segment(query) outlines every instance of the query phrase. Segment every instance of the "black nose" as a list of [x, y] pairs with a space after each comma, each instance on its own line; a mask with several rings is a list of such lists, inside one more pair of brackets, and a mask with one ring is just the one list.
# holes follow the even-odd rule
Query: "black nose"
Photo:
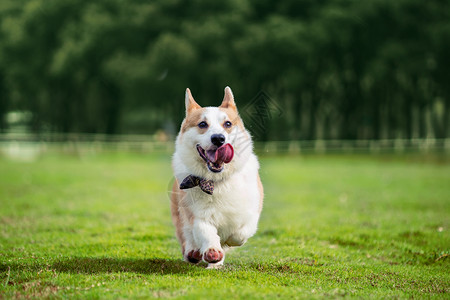
[[211, 141], [215, 146], [219, 147], [223, 145], [225, 141], [225, 136], [222, 134], [213, 134], [211, 137]]

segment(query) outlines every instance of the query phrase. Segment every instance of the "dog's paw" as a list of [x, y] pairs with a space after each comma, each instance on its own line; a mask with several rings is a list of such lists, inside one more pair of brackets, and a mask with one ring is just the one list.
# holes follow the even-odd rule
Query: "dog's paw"
[[199, 250], [192, 250], [188, 252], [186, 256], [186, 260], [191, 263], [196, 264], [202, 260], [202, 256]]
[[232, 235], [234, 236], [230, 236], [224, 244], [230, 247], [234, 247], [241, 246], [246, 243], [247, 239], [236, 235]]
[[223, 252], [220, 250], [213, 248], [208, 248], [203, 255], [203, 260], [208, 263], [216, 263], [222, 260], [224, 256]]

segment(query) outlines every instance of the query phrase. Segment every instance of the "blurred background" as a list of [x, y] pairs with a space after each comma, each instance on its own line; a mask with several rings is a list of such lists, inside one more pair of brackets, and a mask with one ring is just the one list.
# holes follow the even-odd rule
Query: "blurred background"
[[166, 0], [162, 1], [122, 0], [88, 1], [80, 0], [1, 0], [0, 5], [0, 128], [2, 141], [72, 141], [93, 143], [129, 141], [126, 147], [147, 147], [150, 151], [159, 144], [141, 145], [145, 142], [165, 143], [174, 139], [184, 115], [184, 90], [189, 87], [198, 103], [205, 106], [221, 104], [225, 85], [232, 88], [242, 116], [258, 142], [267, 149], [276, 148], [288, 151], [298, 151], [303, 148], [416, 148], [425, 147], [449, 149], [450, 105], [450, 6], [449, 0], [285, 0], [281, 1], [253, 0], [218, 1], [210, 0]]

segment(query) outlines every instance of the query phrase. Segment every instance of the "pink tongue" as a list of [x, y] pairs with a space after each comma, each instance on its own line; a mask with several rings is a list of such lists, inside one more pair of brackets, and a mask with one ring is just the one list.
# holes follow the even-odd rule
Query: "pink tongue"
[[224, 162], [225, 163], [229, 163], [232, 159], [234, 155], [234, 150], [231, 144], [226, 144], [213, 151], [206, 151], [207, 156], [210, 161], [216, 163], [220, 163]]

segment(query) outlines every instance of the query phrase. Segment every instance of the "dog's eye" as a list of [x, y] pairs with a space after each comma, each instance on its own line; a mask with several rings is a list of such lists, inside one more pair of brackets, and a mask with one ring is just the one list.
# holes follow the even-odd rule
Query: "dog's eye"
[[226, 128], [230, 128], [232, 125], [233, 124], [229, 121], [226, 121], [223, 126]]
[[199, 128], [203, 129], [208, 127], [208, 124], [204, 121], [203, 121], [199, 123], [198, 126]]

